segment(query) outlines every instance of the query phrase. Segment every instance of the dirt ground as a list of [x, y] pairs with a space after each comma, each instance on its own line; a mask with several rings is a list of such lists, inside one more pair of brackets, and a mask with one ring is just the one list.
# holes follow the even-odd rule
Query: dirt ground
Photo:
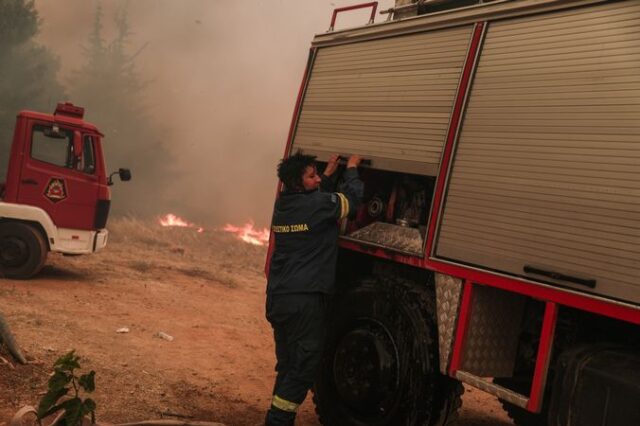
[[[121, 219], [110, 223], [111, 235], [108, 247], [97, 255], [77, 257], [50, 256], [48, 264], [38, 277], [27, 282], [0, 279], [0, 307], [30, 363], [13, 367], [0, 361], [0, 426], [5, 425], [18, 408], [26, 404], [36, 404], [45, 390], [50, 368], [57, 357], [74, 348], [81, 357], [82, 371], [96, 370], [96, 390], [92, 397], [97, 403], [98, 420], [116, 422], [163, 418], [217, 421], [232, 426], [262, 425], [265, 408], [269, 405], [274, 361], [271, 330], [264, 317], [264, 279], [262, 271], [266, 249], [237, 241], [231, 234], [208, 230], [200, 234], [193, 229], [165, 228], [131, 219]], [[511, 425], [510, 421], [495, 398], [480, 391], [467, 388], [460, 417], [460, 425]], [[306, 401], [299, 416], [298, 425], [318, 425], [311, 401]], [[170, 342], [156, 336], [161, 331], [175, 338]], [[122, 327], [128, 327], [129, 333], [116, 333]], [[10, 357], [3, 349], [0, 353], [4, 358]]]

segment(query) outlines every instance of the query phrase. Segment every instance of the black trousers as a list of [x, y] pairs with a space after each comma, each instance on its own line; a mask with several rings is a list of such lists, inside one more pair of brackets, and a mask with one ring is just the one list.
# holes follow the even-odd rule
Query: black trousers
[[272, 326], [274, 334], [277, 363], [275, 367], [277, 374], [274, 386], [272, 405], [267, 415], [266, 425], [288, 425], [293, 424], [297, 408], [304, 400], [313, 383], [320, 364], [326, 332], [326, 318], [329, 296], [319, 293], [300, 294], [267, 295], [266, 316]]

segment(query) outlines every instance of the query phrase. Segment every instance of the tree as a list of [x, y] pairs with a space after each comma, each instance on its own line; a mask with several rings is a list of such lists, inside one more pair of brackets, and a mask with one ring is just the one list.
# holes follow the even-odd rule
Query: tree
[[56, 56], [48, 49], [33, 40], [39, 31], [40, 22], [33, 0], [0, 0], [0, 167], [0, 180], [4, 180], [15, 121], [16, 114], [23, 109], [32, 109], [42, 111], [53, 111], [57, 102], [64, 98], [64, 91], [57, 79], [59, 65]]
[[121, 8], [116, 12], [114, 20], [116, 36], [107, 43], [103, 37], [103, 12], [98, 4], [92, 30], [84, 50], [85, 61], [81, 68], [73, 72], [68, 84], [73, 100], [86, 108], [88, 119], [96, 124], [106, 135], [104, 145], [109, 168], [128, 167], [132, 168], [133, 180], [130, 184], [120, 185], [114, 189], [112, 211], [142, 214], [157, 214], [157, 205], [163, 201], [164, 188], [171, 170], [171, 155], [162, 140], [163, 131], [154, 124], [148, 114], [144, 98], [146, 86], [137, 73], [135, 61], [144, 47], [133, 53], [128, 52], [131, 33], [126, 8]]

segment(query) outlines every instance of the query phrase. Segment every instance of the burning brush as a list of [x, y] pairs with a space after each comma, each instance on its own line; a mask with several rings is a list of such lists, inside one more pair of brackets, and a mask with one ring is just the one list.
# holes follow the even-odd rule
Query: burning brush
[[203, 233], [204, 229], [184, 220], [178, 216], [173, 214], [168, 214], [163, 217], [159, 218], [159, 222], [161, 226], [166, 227], [182, 227], [195, 228], [198, 233]]
[[[259, 229], [255, 227], [253, 220], [241, 226], [237, 226], [230, 224], [226, 224], [222, 230], [233, 234], [242, 241], [253, 245], [264, 246], [268, 244], [270, 235], [270, 231], [266, 228]], [[159, 218], [159, 224], [164, 227], [183, 227], [196, 229], [198, 233], [204, 232], [204, 228], [187, 221], [176, 215], [172, 214], [168, 214]]]

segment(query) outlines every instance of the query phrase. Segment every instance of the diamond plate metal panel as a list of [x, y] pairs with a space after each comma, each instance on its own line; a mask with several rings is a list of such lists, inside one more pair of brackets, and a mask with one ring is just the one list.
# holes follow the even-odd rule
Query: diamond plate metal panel
[[463, 370], [480, 377], [508, 377], [512, 375], [515, 362], [518, 340], [526, 298], [520, 295], [488, 287], [476, 285], [472, 302], [470, 323], [465, 340], [462, 369]]
[[388, 223], [380, 222], [375, 222], [349, 234], [348, 237], [354, 239], [373, 243], [404, 252], [420, 255], [423, 250], [423, 240], [418, 228], [405, 227]]
[[527, 397], [511, 390], [487, 381], [481, 378], [463, 371], [458, 371], [456, 374], [456, 378], [479, 389], [494, 395], [501, 399], [509, 402], [523, 408], [527, 407], [529, 400]]
[[458, 312], [461, 296], [463, 283], [462, 279], [447, 275], [436, 273], [435, 275], [437, 310], [437, 319], [439, 343], [440, 367], [440, 372], [447, 375], [447, 370], [451, 353], [457, 321]]

